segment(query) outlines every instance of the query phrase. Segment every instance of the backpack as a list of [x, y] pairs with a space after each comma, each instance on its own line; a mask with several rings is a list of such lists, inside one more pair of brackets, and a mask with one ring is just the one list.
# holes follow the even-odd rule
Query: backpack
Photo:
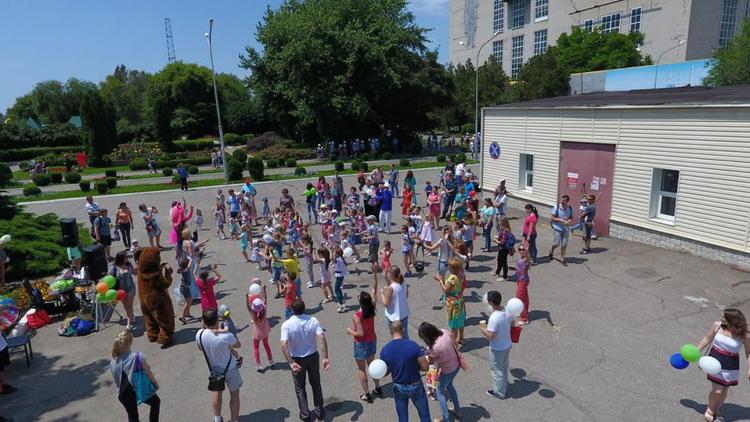
[[505, 249], [507, 249], [509, 250], [513, 248], [516, 243], [516, 239], [514, 235], [510, 232], [508, 232], [508, 235], [505, 244]]

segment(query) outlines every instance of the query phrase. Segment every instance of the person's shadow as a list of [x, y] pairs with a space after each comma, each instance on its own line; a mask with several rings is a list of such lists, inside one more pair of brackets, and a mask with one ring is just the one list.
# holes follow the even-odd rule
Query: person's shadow
[[[747, 420], [750, 418], [750, 407], [746, 407], [731, 403], [726, 403], [721, 406], [719, 414], [723, 417], [724, 421]], [[705, 413], [707, 405], [698, 403], [693, 400], [687, 399], [681, 399], [680, 404], [686, 407], [694, 410], [701, 415]]]

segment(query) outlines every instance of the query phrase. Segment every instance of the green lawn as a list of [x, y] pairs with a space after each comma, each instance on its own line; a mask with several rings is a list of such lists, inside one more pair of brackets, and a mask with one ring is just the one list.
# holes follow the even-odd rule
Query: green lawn
[[[52, 192], [33, 197], [13, 196], [14, 202], [30, 202], [71, 198], [84, 197], [91, 194], [98, 195], [92, 186], [91, 192], [83, 192], [79, 190], [59, 192]], [[170, 183], [160, 183], [158, 184], [148, 184], [127, 186], [123, 186], [108, 190], [106, 195], [113, 194], [140, 193], [178, 189], [178, 186]], [[290, 174], [269, 175], [264, 178], [264, 181], [275, 181], [306, 178], [308, 177], [329, 176], [334, 174], [335, 170], [325, 170], [317, 172], [312, 171], [306, 175], [302, 176], [297, 176]], [[190, 182], [190, 188], [217, 186], [225, 184], [223, 178], [198, 180]], [[415, 163], [407, 167], [397, 166], [403, 172], [410, 170], [429, 168], [442, 168], [445, 163], [429, 162], [422, 162], [420, 163]], [[357, 173], [349, 169], [345, 169], [339, 173], [344, 175]], [[475, 160], [467, 160], [467, 164], [476, 164]], [[369, 170], [372, 171], [375, 166], [370, 166]], [[294, 169], [289, 168], [290, 173], [294, 171]], [[234, 181], [238, 184], [242, 181]]]

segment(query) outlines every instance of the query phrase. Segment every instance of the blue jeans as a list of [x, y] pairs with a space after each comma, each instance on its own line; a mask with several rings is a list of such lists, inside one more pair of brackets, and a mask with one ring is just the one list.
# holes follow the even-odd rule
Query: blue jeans
[[342, 288], [344, 277], [342, 276], [336, 276], [335, 279], [334, 290], [336, 298], [336, 302], [340, 305], [343, 305], [343, 295]]
[[307, 209], [308, 221], [309, 224], [313, 224], [312, 219], [315, 214], [315, 203], [313, 202], [309, 202], [305, 205], [307, 205]]
[[527, 239], [529, 244], [528, 249], [529, 247], [529, 254], [532, 259], [532, 261], [536, 261], [537, 259], [537, 249], [536, 244], [537, 234], [533, 234], [535, 235], [527, 236]]
[[483, 231], [484, 242], [484, 247], [487, 251], [491, 249], [492, 237], [492, 232], [493, 224], [492, 220], [489, 220], [485, 225]]
[[401, 384], [393, 383], [394, 398], [399, 422], [409, 422], [408, 409], [409, 399], [413, 402], [418, 412], [420, 422], [431, 422], [427, 397], [422, 382], [420, 381], [413, 384]]
[[298, 275], [297, 277], [294, 281], [297, 290], [296, 291], [296, 296], [297, 298], [301, 298], [301, 279]]
[[313, 267], [313, 262], [310, 260], [306, 262], [306, 268], [310, 279], [310, 283], [313, 284], [315, 284], [314, 274]]
[[491, 376], [493, 391], [499, 397], [505, 398], [507, 393], [509, 362], [509, 355], [511, 348], [500, 351], [496, 351], [489, 348], [489, 355]]
[[399, 197], [399, 186], [397, 181], [389, 181], [391, 188], [394, 197]]
[[454, 379], [460, 370], [460, 367], [451, 373], [441, 373], [439, 377], [438, 388], [436, 391], [437, 398], [439, 403], [442, 415], [442, 419], [446, 422], [450, 420], [450, 415], [448, 409], [447, 398], [445, 394], [447, 392], [454, 405], [456, 412], [460, 412], [460, 406], [457, 392], [453, 384]]
[[[403, 332], [403, 338], [408, 339], [409, 339], [408, 330], [408, 316], [400, 320], [401, 324], [402, 322]], [[389, 330], [390, 331], [392, 324], [392, 323], [386, 316], [386, 320], [387, 326]]]

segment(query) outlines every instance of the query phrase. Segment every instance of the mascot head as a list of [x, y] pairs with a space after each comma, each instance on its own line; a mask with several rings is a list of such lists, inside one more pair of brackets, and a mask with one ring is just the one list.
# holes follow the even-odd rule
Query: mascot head
[[160, 255], [160, 249], [155, 247], [146, 247], [136, 251], [135, 255], [135, 259], [137, 262], [137, 269], [139, 274], [145, 274], [149, 273], [160, 272], [160, 266], [161, 262]]

